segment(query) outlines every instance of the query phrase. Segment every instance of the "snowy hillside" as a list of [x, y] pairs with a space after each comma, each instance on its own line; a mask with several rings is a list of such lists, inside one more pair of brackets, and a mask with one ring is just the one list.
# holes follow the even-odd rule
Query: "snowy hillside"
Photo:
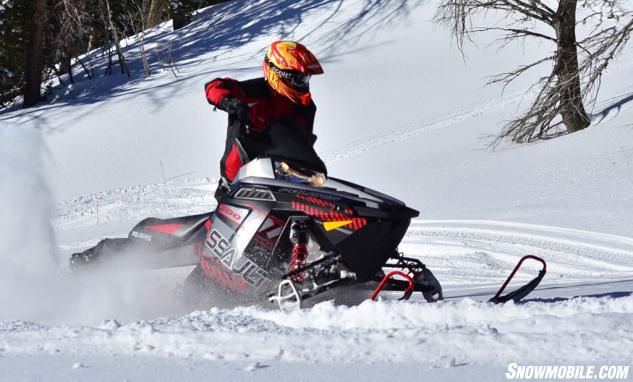
[[[167, 22], [145, 36], [146, 49], [160, 53], [171, 48], [178, 75], [153, 60], [155, 76], [144, 78], [136, 38], [128, 39], [125, 50], [132, 59], [133, 79], [102, 77], [59, 90], [54, 101], [35, 108], [0, 114], [0, 230], [0, 380], [321, 380], [411, 378], [422, 380], [504, 380], [508, 362], [524, 364], [630, 365], [633, 358], [633, 113], [633, 45], [609, 68], [595, 109], [593, 127], [579, 133], [529, 145], [502, 145], [493, 151], [488, 148], [492, 136], [528, 102], [530, 75], [506, 89], [483, 87], [487, 77], [540, 57], [549, 50], [547, 46], [512, 46], [498, 51], [483, 41], [466, 49], [466, 62], [450, 43], [450, 33], [433, 25], [434, 1], [312, 0], [283, 1], [236, 0], [198, 12], [191, 24], [175, 33]], [[317, 145], [332, 175], [393, 195], [422, 213], [413, 222], [399, 249], [424, 261], [444, 285], [447, 301], [431, 305], [421, 301], [366, 303], [356, 307], [338, 307], [326, 302], [306, 311], [286, 313], [259, 307], [211, 308], [191, 312], [174, 301], [177, 287], [190, 268], [159, 275], [119, 274], [115, 280], [77, 280], [67, 275], [67, 256], [106, 237], [126, 235], [134, 223], [147, 216], [170, 217], [209, 211], [216, 205], [213, 196], [224, 141], [226, 114], [207, 105], [202, 85], [217, 77], [249, 78], [260, 76], [265, 46], [279, 38], [298, 39], [317, 54], [326, 72], [310, 81], [318, 111], [315, 126]], [[486, 302], [522, 255], [540, 255], [548, 261], [548, 275], [526, 304], [494, 306]]]

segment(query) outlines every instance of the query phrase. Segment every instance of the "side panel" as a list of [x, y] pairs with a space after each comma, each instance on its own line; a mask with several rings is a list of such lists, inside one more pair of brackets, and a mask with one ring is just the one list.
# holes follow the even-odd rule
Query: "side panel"
[[241, 205], [233, 204], [230, 200], [219, 205], [213, 218], [206, 241], [200, 253], [200, 264], [206, 276], [225, 287], [241, 294], [258, 296], [267, 293], [273, 284], [272, 276], [260, 265], [247, 256], [245, 250], [266, 218], [265, 212], [256, 210]]

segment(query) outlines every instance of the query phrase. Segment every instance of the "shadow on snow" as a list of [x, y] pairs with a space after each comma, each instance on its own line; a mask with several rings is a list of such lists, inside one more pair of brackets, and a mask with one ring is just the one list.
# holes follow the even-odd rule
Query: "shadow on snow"
[[[75, 67], [76, 76], [72, 91], [63, 86], [58, 86], [52, 102], [19, 113], [20, 117], [35, 118], [45, 122], [47, 118], [45, 113], [60, 107], [71, 105], [93, 104], [105, 99], [110, 99], [139, 93], [152, 97], [158, 108], [167, 101], [156, 95], [153, 90], [167, 86], [173, 86], [174, 90], [169, 96], [176, 96], [194, 84], [172, 85], [180, 81], [201, 80], [194, 85], [200, 87], [201, 97], [203, 83], [222, 71], [247, 72], [257, 70], [269, 41], [264, 41], [251, 51], [238, 55], [232, 53], [245, 45], [258, 42], [262, 36], [272, 36], [276, 39], [293, 39], [318, 48], [313, 48], [323, 62], [339, 57], [345, 53], [336, 50], [340, 44], [345, 44], [352, 51], [360, 49], [352, 46], [357, 39], [368, 33], [376, 33], [382, 28], [392, 23], [405, 20], [411, 10], [423, 4], [425, 0], [359, 0], [355, 3], [356, 11], [343, 16], [344, 0], [281, 0], [277, 1], [259, 0], [234, 0], [204, 9], [196, 14], [190, 24], [177, 31], [167, 30], [164, 24], [147, 33], [144, 43], [149, 55], [153, 76], [145, 77], [141, 58], [139, 40], [133, 37], [124, 49], [131, 72], [131, 78], [119, 73], [118, 62], [113, 58], [113, 75], [105, 75], [107, 60], [104, 51], [94, 51], [84, 59], [92, 63], [96, 79], [88, 80], [79, 67]], [[151, 47], [169, 48], [180, 75], [176, 77], [166, 73], [169, 69], [161, 69], [157, 51], [151, 51]], [[299, 31], [308, 13], [322, 10], [326, 12], [313, 27]], [[218, 63], [213, 68], [202, 72], [199, 65], [210, 62]], [[140, 87], [134, 85], [142, 81], [151, 81], [156, 83]], [[5, 109], [5, 119], [14, 116]]]

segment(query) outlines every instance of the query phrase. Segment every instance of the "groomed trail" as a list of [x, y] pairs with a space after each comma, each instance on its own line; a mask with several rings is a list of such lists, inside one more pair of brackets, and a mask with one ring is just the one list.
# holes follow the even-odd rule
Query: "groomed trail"
[[[413, 253], [423, 259], [441, 280], [447, 292], [447, 296], [468, 296], [472, 297], [491, 296], [520, 258], [526, 255], [540, 256], [547, 261], [547, 275], [538, 289], [529, 297], [569, 297], [586, 294], [595, 295], [612, 292], [614, 296], [633, 291], [633, 279], [631, 275], [633, 268], [633, 240], [626, 237], [547, 226], [482, 220], [432, 220], [414, 219], [401, 246], [402, 251]], [[516, 279], [526, 281], [537, 274], [541, 264], [527, 261]]]

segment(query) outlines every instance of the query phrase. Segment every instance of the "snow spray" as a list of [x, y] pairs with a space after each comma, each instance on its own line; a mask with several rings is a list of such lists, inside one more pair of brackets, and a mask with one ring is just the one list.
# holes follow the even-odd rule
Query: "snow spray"
[[56, 288], [55, 281], [58, 276], [58, 268], [55, 255], [55, 237], [51, 222], [54, 205], [44, 173], [44, 158], [46, 154], [40, 131], [32, 128], [0, 124], [0, 319], [27, 319], [46, 318], [55, 307], [49, 304], [50, 291]]

